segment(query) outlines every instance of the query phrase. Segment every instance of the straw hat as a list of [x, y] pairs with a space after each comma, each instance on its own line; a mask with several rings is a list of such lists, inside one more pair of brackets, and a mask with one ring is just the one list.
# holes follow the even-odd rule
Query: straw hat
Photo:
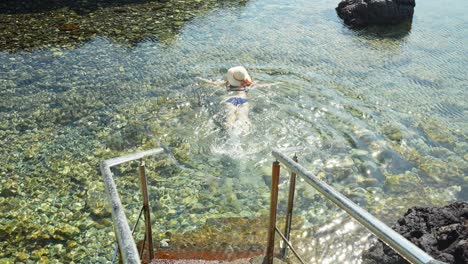
[[226, 77], [227, 81], [230, 86], [238, 87], [248, 85], [250, 85], [252, 82], [251, 78], [245, 68], [241, 66], [237, 66], [229, 69], [226, 75]]

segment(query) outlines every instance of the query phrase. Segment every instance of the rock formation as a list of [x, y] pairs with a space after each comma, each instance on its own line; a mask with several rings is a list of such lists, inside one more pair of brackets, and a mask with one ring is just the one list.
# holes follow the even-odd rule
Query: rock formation
[[382, 25], [397, 24], [403, 21], [410, 21], [413, 16], [415, 4], [415, 0], [342, 0], [336, 9], [339, 17], [342, 18], [347, 25], [360, 27], [370, 25]]
[[[453, 263], [457, 264], [468, 263], [468, 202], [457, 202], [441, 208], [433, 207], [425, 208], [419, 207], [411, 208], [397, 223], [393, 228], [396, 231], [420, 248], [436, 259], [448, 263]], [[409, 262], [405, 260], [383, 242], [379, 241], [363, 254], [364, 263], [375, 263], [400, 264]]]

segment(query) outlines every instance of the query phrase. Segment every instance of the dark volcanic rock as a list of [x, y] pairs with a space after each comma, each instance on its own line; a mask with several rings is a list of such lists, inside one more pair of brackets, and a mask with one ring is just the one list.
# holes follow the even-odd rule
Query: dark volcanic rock
[[346, 24], [353, 26], [382, 25], [397, 24], [403, 21], [411, 20], [413, 16], [415, 4], [415, 0], [342, 0], [336, 9], [339, 17], [343, 19]]
[[[435, 258], [441, 261], [458, 264], [468, 263], [468, 202], [457, 202], [445, 207], [439, 208], [425, 208], [417, 207], [409, 209], [402, 219], [392, 228], [417, 246]], [[384, 263], [393, 264], [408, 263], [388, 246], [380, 241], [363, 254], [364, 263]]]

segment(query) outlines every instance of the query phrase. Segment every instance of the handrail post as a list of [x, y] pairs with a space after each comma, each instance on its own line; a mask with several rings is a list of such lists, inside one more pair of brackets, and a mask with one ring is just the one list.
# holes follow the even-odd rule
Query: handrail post
[[274, 241], [275, 239], [276, 219], [278, 195], [278, 189], [280, 170], [280, 166], [278, 161], [274, 161], [272, 167], [272, 184], [271, 193], [270, 210], [270, 214], [268, 234], [268, 240], [267, 251], [266, 256], [263, 263], [269, 264], [273, 264]]
[[[292, 220], [292, 216], [294, 203], [295, 190], [296, 180], [296, 173], [293, 171], [291, 171], [290, 178], [290, 182], [288, 198], [287, 212], [285, 225], [285, 229], [284, 234], [287, 241], [290, 241], [290, 233]], [[288, 247], [287, 243], [286, 245], [285, 243], [281, 251], [281, 257], [283, 258], [287, 257], [288, 251], [287, 253]], [[293, 160], [298, 163], [298, 159], [296, 155], [294, 155]]]
[[[145, 232], [146, 230], [145, 238], [148, 242], [148, 246], [149, 262], [154, 258], [154, 254], [152, 236], [152, 232], [150, 216], [149, 203], [147, 185], [145, 170], [145, 164], [143, 160], [140, 162], [139, 169], [139, 173], [141, 182], [141, 186], [143, 198], [143, 204], [145, 219]], [[144, 243], [143, 246], [144, 248]]]

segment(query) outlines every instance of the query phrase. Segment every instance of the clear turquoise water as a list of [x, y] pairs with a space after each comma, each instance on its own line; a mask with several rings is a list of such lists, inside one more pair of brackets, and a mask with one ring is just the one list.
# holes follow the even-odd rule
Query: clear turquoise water
[[[451, 1], [450, 5], [431, 0], [417, 2], [413, 24], [381, 29], [354, 30], [345, 27], [335, 13], [336, 1], [258, 1], [248, 1], [244, 6], [229, 5], [210, 9], [184, 24], [179, 32], [166, 41], [148, 37], [133, 45], [100, 34], [79, 45], [65, 48], [55, 45], [34, 48], [27, 51], [0, 51], [0, 130], [2, 169], [1, 222], [7, 228], [25, 228], [26, 235], [12, 231], [0, 241], [0, 259], [7, 261], [37, 261], [41, 256], [66, 261], [77, 258], [93, 262], [110, 260], [113, 240], [109, 215], [90, 212], [106, 199], [97, 166], [99, 161], [139, 149], [162, 146], [167, 150], [170, 165], [149, 177], [155, 210], [163, 210], [167, 215], [154, 219], [157, 232], [182, 232], [200, 228], [209, 217], [261, 217], [268, 209], [268, 188], [263, 176], [270, 173], [271, 149], [276, 148], [291, 156], [296, 153], [304, 166], [388, 223], [392, 223], [411, 206], [441, 205], [458, 200], [467, 200], [467, 150], [468, 18], [464, 15], [468, 2], [460, 0]], [[359, 262], [359, 253], [367, 244], [367, 233], [356, 226], [335, 208], [321, 199], [303, 183], [298, 190], [296, 213], [305, 221], [296, 241], [303, 255], [317, 263]], [[252, 129], [248, 135], [238, 135], [225, 129], [221, 102], [225, 95], [215, 87], [198, 82], [195, 77], [221, 79], [228, 67], [244, 64], [255, 81], [262, 83], [282, 82], [269, 89], [254, 89], [250, 92]], [[115, 174], [130, 216], [133, 220], [138, 209], [137, 185], [128, 167]], [[280, 209], [284, 210], [287, 177], [284, 173]], [[31, 233], [45, 230], [49, 226], [50, 237], [34, 237]], [[62, 232], [79, 245], [73, 246], [64, 241]], [[26, 250], [11, 245], [27, 244]]]

